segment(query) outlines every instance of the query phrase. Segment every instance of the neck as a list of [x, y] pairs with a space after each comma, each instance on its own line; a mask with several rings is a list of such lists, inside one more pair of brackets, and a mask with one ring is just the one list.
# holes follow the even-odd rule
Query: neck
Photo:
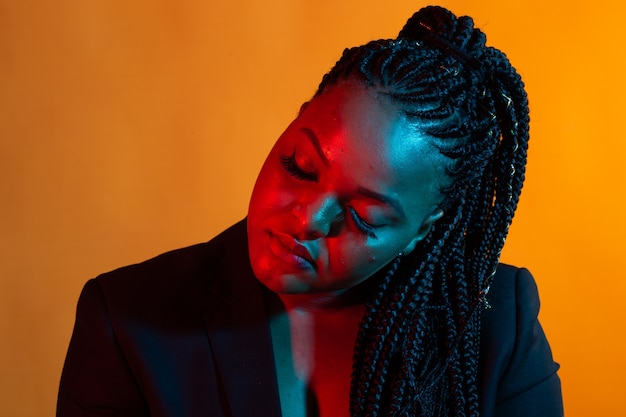
[[345, 310], [357, 307], [362, 307], [365, 303], [364, 297], [356, 297], [352, 294], [344, 293], [328, 293], [306, 294], [278, 294], [287, 311], [305, 311], [313, 313], [318, 312], [328, 312]]
[[331, 292], [317, 293], [293, 294], [286, 294], [282, 293], [278, 295], [287, 311], [297, 310], [302, 311], [307, 311], [312, 313], [321, 312], [337, 312], [357, 309], [361, 310], [376, 290], [379, 281], [373, 277], [349, 289]]

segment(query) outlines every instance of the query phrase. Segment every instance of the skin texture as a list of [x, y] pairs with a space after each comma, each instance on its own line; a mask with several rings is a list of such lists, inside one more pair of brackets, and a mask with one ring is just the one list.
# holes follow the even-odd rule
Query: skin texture
[[251, 199], [248, 216], [248, 233], [250, 260], [256, 276], [264, 284], [279, 295], [285, 309], [271, 318], [271, 329], [282, 411], [284, 415], [348, 416], [350, 380], [354, 342], [364, 309], [363, 302], [370, 289], [368, 278], [402, 252], [409, 253], [443, 213], [437, 208], [441, 198], [439, 191], [445, 179], [443, 159], [422, 134], [384, 94], [351, 81], [337, 84], [303, 106], [299, 115], [278, 140], [269, 155], [258, 177]]
[[446, 180], [443, 158], [419, 129], [382, 93], [373, 88], [366, 88], [355, 81], [345, 81], [331, 87], [302, 108], [299, 115], [279, 138], [266, 160], [257, 179], [250, 202], [248, 218], [249, 255], [256, 277], [271, 290], [284, 294], [318, 294], [332, 297], [363, 282], [401, 253], [410, 253], [442, 213], [438, 208], [441, 198], [439, 191]]

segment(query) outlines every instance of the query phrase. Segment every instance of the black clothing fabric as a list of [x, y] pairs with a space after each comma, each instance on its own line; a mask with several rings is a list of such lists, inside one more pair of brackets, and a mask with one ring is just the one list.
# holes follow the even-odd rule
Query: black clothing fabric
[[[87, 282], [79, 299], [75, 325], [61, 378], [57, 409], [57, 417], [133, 416], [170, 417], [272, 417], [281, 415], [266, 303], [276, 296], [259, 283], [253, 275], [248, 258], [245, 220], [236, 224], [209, 242], [166, 253], [148, 261], [109, 272]], [[513, 417], [517, 416], [554, 417], [563, 415], [560, 383], [549, 346], [537, 319], [539, 304], [536, 285], [528, 270], [500, 265], [488, 298], [492, 308], [483, 311], [481, 342], [480, 408], [483, 417]]]

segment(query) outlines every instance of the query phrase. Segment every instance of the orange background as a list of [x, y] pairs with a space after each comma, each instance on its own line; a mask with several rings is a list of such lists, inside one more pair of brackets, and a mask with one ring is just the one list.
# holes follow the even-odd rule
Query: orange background
[[[270, 146], [345, 47], [394, 35], [411, 13], [427, 3], [416, 1], [345, 0], [275, 0], [257, 1], [155, 0], [0, 0], [0, 403], [0, 415], [13, 417], [53, 415], [58, 379], [74, 319], [76, 300], [85, 280], [97, 274], [181, 246], [203, 241], [244, 216], [254, 178]], [[623, 123], [626, 111], [624, 3], [620, 0], [596, 1], [591, 8], [567, 1], [441, 1], [459, 14], [471, 14], [488, 35], [489, 43], [505, 50], [526, 81], [532, 107], [532, 141], [527, 186], [502, 260], [530, 268], [539, 283], [543, 303], [541, 318], [561, 369], [567, 416], [622, 416], [626, 353], [623, 268], [618, 265], [624, 254], [625, 137]]]

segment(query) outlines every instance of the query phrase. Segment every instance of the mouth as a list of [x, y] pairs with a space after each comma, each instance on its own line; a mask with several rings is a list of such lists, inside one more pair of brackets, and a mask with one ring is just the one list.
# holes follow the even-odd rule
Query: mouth
[[279, 233], [277, 234], [271, 233], [271, 237], [270, 250], [276, 255], [287, 260], [292, 264], [301, 269], [316, 269], [316, 266], [314, 258], [309, 250], [303, 245], [299, 243], [292, 237], [288, 235]]

